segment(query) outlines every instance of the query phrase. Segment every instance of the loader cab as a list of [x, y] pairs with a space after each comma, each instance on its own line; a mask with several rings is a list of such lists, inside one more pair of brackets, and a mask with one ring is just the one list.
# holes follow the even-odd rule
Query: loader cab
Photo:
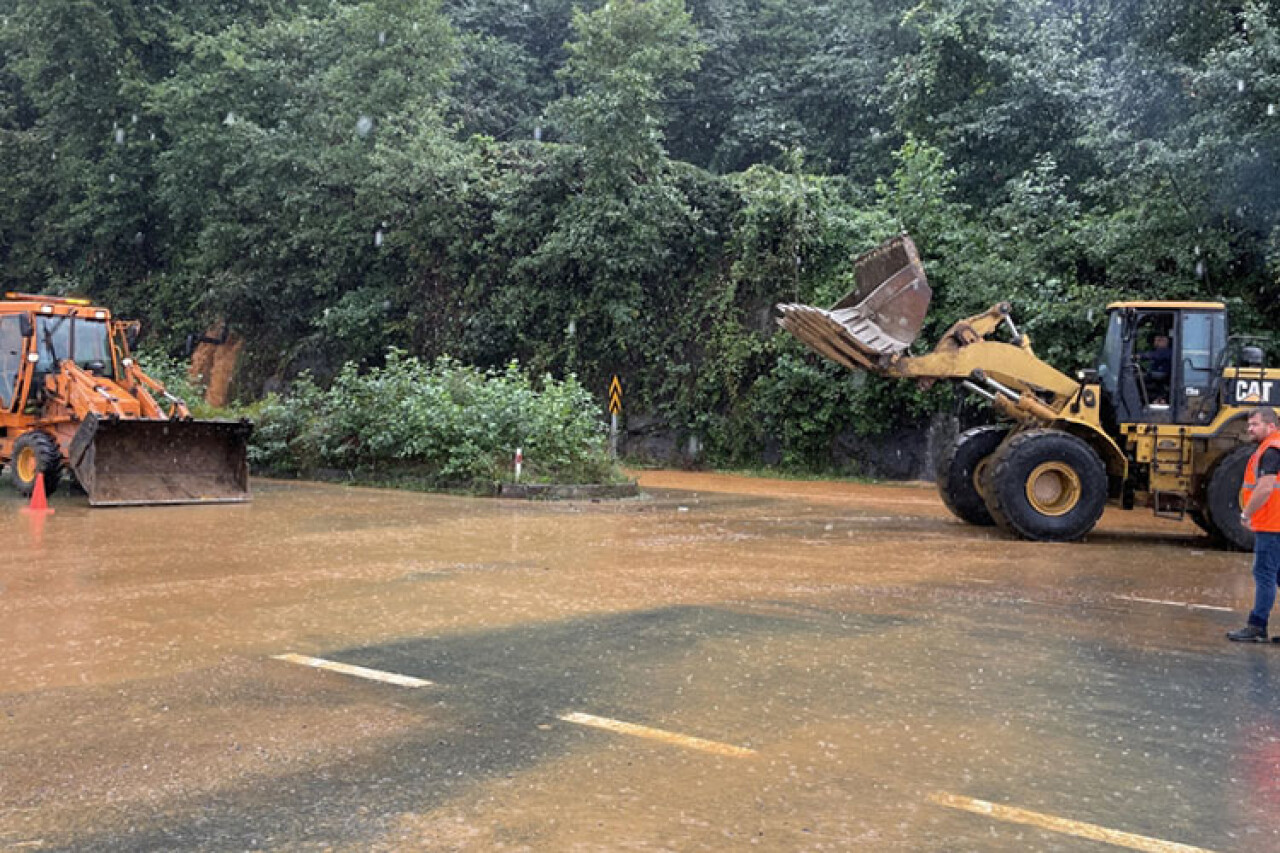
[[70, 314], [38, 315], [35, 324], [39, 358], [35, 372], [42, 374], [54, 372], [62, 361], [70, 359], [78, 366], [95, 375], [116, 379], [110, 324], [105, 318], [105, 312], [99, 312], [104, 314], [103, 318]]
[[1104, 417], [1111, 428], [1126, 423], [1162, 423], [1200, 426], [1212, 421], [1218, 410], [1217, 376], [1220, 359], [1228, 341], [1225, 306], [1220, 303], [1164, 302], [1131, 302], [1108, 305], [1108, 326], [1097, 369], [1104, 396]]

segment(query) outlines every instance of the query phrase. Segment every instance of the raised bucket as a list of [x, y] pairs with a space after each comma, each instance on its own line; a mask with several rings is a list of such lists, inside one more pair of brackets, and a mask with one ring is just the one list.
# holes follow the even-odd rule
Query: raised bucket
[[920, 333], [932, 295], [916, 247], [908, 235], [902, 234], [857, 258], [854, 265], [856, 288], [829, 309], [791, 303], [778, 305], [781, 326], [818, 353], [852, 369], [873, 369], [884, 359], [905, 351]]

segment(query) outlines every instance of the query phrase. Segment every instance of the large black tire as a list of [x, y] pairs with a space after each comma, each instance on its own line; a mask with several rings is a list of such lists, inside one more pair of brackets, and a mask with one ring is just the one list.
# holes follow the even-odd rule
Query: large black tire
[[1209, 474], [1207, 487], [1204, 494], [1204, 505], [1201, 510], [1210, 529], [1210, 535], [1221, 544], [1235, 550], [1252, 551], [1254, 546], [1254, 533], [1240, 523], [1239, 491], [1249, 459], [1256, 448], [1251, 445], [1242, 445], [1220, 458]]
[[1063, 542], [1080, 539], [1093, 529], [1105, 508], [1108, 492], [1106, 468], [1099, 456], [1083, 439], [1058, 430], [1038, 429], [1017, 434], [1008, 440], [989, 461], [984, 472], [983, 489], [991, 515], [1001, 527], [1022, 538], [1037, 541]]
[[961, 433], [942, 459], [937, 472], [937, 486], [943, 502], [954, 515], [967, 523], [979, 526], [995, 525], [979, 487], [982, 465], [999, 446], [1008, 433], [1008, 427], [1003, 425], [986, 425], [973, 428]]
[[1221, 534], [1213, 525], [1209, 520], [1205, 512], [1199, 509], [1192, 508], [1188, 510], [1188, 516], [1198, 527], [1212, 538], [1217, 539], [1221, 538]]
[[21, 435], [14, 443], [13, 455], [9, 464], [11, 478], [18, 492], [25, 497], [30, 496], [34, 490], [37, 477], [40, 473], [44, 473], [44, 486], [46, 494], [51, 494], [56, 490], [61, 478], [62, 460], [56, 441], [46, 433], [36, 430]]

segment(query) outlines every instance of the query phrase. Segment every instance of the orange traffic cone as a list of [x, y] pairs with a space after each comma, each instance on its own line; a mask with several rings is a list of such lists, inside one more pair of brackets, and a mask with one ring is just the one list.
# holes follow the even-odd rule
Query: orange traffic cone
[[55, 512], [52, 508], [48, 507], [45, 490], [43, 472], [38, 472], [30, 503], [23, 511], [31, 513], [51, 514]]

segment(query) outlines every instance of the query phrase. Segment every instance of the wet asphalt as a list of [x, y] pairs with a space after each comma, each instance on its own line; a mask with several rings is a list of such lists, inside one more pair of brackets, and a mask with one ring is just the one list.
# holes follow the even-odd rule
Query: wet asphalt
[[[676, 472], [644, 472], [642, 499], [594, 503], [509, 502], [262, 481], [250, 506], [89, 509], [78, 496], [54, 495], [55, 515], [32, 520], [13, 493], [0, 490], [0, 521], [10, 532], [0, 583], [0, 850], [187, 850], [1261, 850], [1280, 849], [1280, 646], [1227, 644], [1221, 635], [1241, 623], [1252, 593], [1247, 555], [1214, 551], [1192, 526], [1110, 510], [1096, 533], [1072, 546], [1023, 543], [953, 521], [927, 486], [802, 483]], [[408, 688], [276, 659], [288, 652], [430, 681]], [[573, 714], [645, 728], [622, 731], [582, 725]]]

